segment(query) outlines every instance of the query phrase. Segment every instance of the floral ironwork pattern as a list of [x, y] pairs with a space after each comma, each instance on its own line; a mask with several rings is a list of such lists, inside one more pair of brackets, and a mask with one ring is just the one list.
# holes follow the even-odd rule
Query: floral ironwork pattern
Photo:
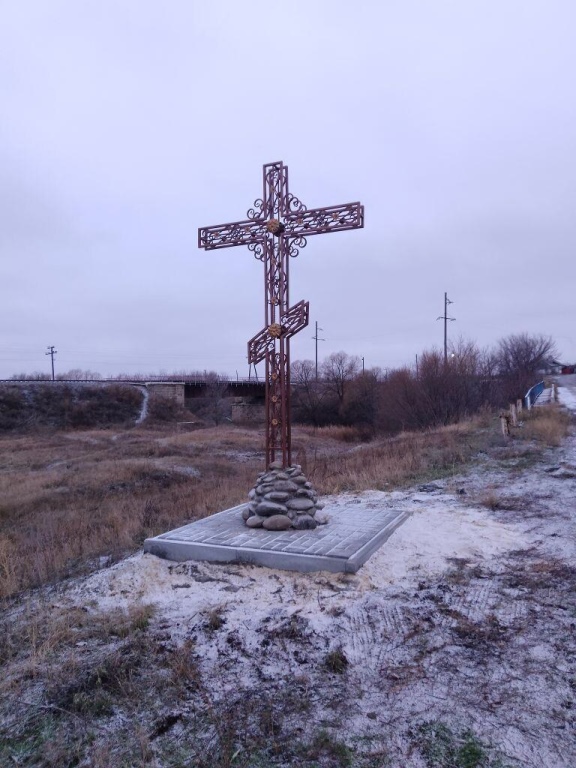
[[200, 229], [198, 236], [198, 247], [208, 250], [244, 245], [248, 245], [263, 241], [265, 234], [261, 222], [251, 220], [242, 221]]
[[363, 227], [364, 207], [359, 203], [351, 203], [345, 205], [307, 210], [287, 215], [283, 220], [286, 236], [308, 236]]
[[264, 328], [248, 342], [248, 361], [250, 365], [255, 365], [263, 361], [266, 357], [268, 353], [273, 352], [274, 346], [274, 339], [269, 334], [267, 328]]
[[287, 339], [304, 329], [309, 324], [309, 302], [302, 300], [289, 309], [287, 313], [281, 318], [282, 337]]

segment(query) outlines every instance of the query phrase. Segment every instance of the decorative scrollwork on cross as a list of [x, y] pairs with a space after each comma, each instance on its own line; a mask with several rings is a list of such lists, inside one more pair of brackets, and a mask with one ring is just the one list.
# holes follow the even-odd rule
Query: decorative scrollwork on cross
[[306, 246], [308, 236], [364, 227], [364, 207], [358, 202], [322, 208], [309, 209], [289, 191], [288, 167], [281, 162], [263, 165], [263, 196], [255, 200], [244, 221], [202, 228], [198, 232], [198, 246], [207, 250], [245, 245], [265, 266], [266, 291], [264, 328], [248, 342], [248, 359], [251, 365], [266, 360], [266, 466], [280, 458], [284, 467], [291, 465], [290, 392], [290, 338], [304, 328], [309, 322], [309, 302], [301, 301], [289, 307], [288, 258], [293, 258]]
[[340, 206], [336, 206], [320, 209], [301, 211], [297, 213], [288, 215], [285, 220], [286, 233], [287, 237], [303, 235], [308, 236], [346, 230], [363, 226], [363, 207], [356, 203]]
[[264, 244], [260, 242], [255, 242], [257, 243], [252, 243], [248, 245], [248, 249], [253, 253], [255, 258], [261, 261], [265, 261], [265, 249]]
[[256, 199], [253, 204], [253, 207], [247, 210], [247, 215], [248, 219], [253, 220], [261, 220], [265, 218], [264, 203], [263, 199]]
[[301, 249], [307, 246], [307, 241], [305, 237], [301, 236], [300, 237], [296, 237], [290, 240], [289, 245], [289, 249], [288, 253], [291, 258], [294, 258], [298, 256]]
[[306, 211], [306, 206], [295, 196], [289, 192], [286, 198], [287, 204], [286, 208], [289, 213], [298, 213]]

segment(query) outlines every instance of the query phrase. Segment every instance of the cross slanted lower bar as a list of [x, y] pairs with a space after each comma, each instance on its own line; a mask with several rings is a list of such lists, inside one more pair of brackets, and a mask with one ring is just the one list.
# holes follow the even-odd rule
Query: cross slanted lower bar
[[289, 307], [289, 259], [298, 255], [300, 249], [306, 246], [308, 236], [360, 228], [364, 227], [364, 207], [357, 202], [308, 210], [302, 202], [289, 192], [288, 168], [282, 161], [263, 165], [263, 193], [248, 211], [246, 220], [203, 228], [198, 230], [198, 247], [208, 250], [246, 245], [265, 266], [265, 321], [263, 329], [248, 342], [248, 362], [255, 365], [265, 359], [266, 371], [266, 468], [274, 461], [281, 461], [283, 467], [291, 466], [290, 379], [290, 338], [308, 325], [309, 317], [309, 305], [306, 300]]

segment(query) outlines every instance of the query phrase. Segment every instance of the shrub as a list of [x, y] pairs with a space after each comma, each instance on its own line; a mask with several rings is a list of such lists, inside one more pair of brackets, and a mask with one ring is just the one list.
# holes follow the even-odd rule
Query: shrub
[[55, 429], [103, 427], [133, 423], [137, 417], [141, 407], [142, 393], [133, 387], [125, 385], [108, 385], [104, 386], [84, 385], [69, 385], [58, 383], [27, 384], [19, 387], [9, 385], [0, 387], [0, 431], [19, 431], [49, 427]]

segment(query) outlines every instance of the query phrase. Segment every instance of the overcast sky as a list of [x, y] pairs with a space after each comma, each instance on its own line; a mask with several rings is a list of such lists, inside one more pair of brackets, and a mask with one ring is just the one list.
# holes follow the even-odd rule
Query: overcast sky
[[247, 376], [246, 343], [264, 324], [263, 267], [245, 247], [205, 252], [197, 249], [197, 227], [243, 219], [261, 189], [262, 164], [282, 160], [289, 165], [291, 189], [309, 208], [360, 200], [366, 208], [366, 229], [314, 237], [291, 265], [291, 302], [310, 300], [311, 325], [292, 340], [292, 359], [314, 358], [314, 322], [321, 326], [320, 358], [340, 349], [365, 358], [365, 367], [413, 364], [416, 353], [443, 343], [443, 292], [452, 300], [449, 333], [489, 346], [505, 335], [522, 332], [552, 335], [564, 360], [576, 361], [576, 3], [572, 0], [295, 0], [0, 0], [0, 197], [1, 315], [0, 376], [50, 369], [47, 345], [56, 346], [56, 371], [86, 368], [105, 374], [205, 369]]

